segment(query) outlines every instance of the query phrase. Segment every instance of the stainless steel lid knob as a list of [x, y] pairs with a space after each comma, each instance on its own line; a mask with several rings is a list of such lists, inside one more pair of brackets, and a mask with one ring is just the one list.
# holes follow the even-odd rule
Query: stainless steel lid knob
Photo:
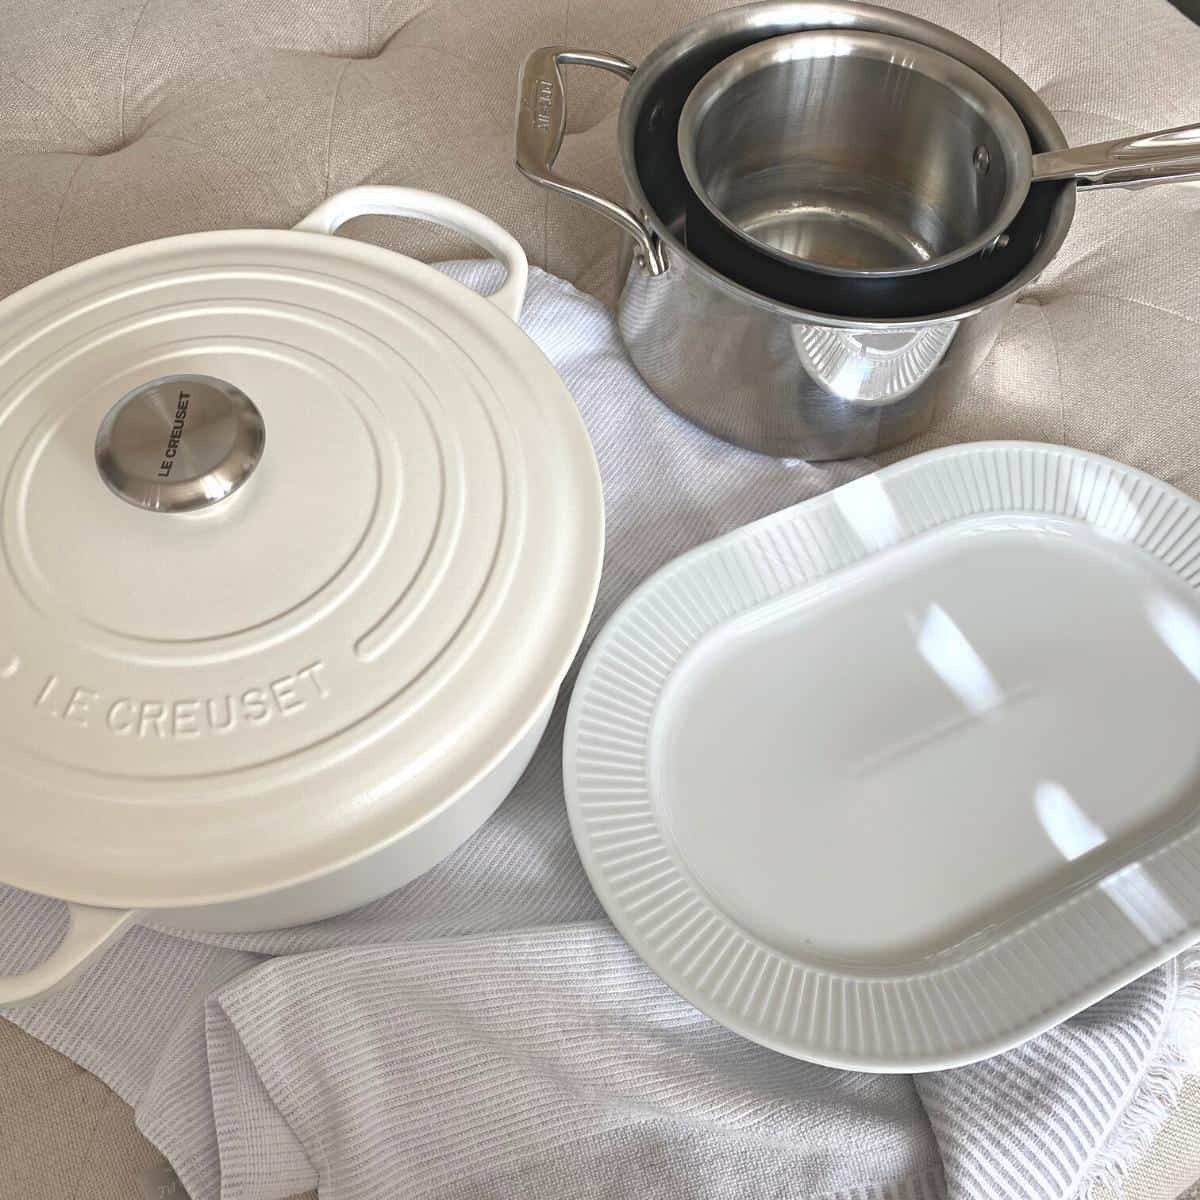
[[260, 461], [265, 445], [265, 427], [259, 410], [240, 389], [222, 380], [203, 375], [173, 375], [154, 380], [127, 393], [107, 412], [98, 430], [95, 446], [96, 463], [106, 484], [117, 496], [138, 507], [165, 513], [194, 512], [225, 500], [245, 482]]

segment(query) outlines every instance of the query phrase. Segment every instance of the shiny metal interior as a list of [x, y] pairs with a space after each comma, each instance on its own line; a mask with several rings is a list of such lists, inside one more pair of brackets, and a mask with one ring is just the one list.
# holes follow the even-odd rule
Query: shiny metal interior
[[759, 42], [716, 64], [696, 86], [682, 109], [677, 145], [683, 169], [698, 198], [733, 231], [787, 261], [838, 274], [904, 274], [936, 269], [982, 251], [1017, 214], [1029, 185], [1029, 144], [1019, 117], [998, 89], [972, 69], [935, 49], [904, 39], [862, 30], [809, 30]]
[[770, 0], [718, 12], [691, 25], [655, 49], [638, 67], [622, 101], [617, 139], [622, 171], [631, 199], [630, 214], [640, 218], [666, 261], [680, 265], [755, 308], [797, 316], [807, 313], [829, 324], [851, 326], [928, 323], [969, 314], [1021, 289], [1054, 257], [1069, 229], [1074, 214], [1075, 184], [1039, 184], [1031, 188], [1002, 250], [909, 277], [882, 275], [844, 276], [786, 263], [734, 233], [693, 196], [676, 151], [678, 124], [685, 101], [705, 74], [730, 55], [767, 39], [807, 29], [870, 30], [932, 46], [969, 66], [998, 88], [1017, 110], [1034, 151], [1063, 148], [1066, 140], [1044, 103], [1015, 73], [974, 45], [940, 27], [896, 11], [852, 0]]

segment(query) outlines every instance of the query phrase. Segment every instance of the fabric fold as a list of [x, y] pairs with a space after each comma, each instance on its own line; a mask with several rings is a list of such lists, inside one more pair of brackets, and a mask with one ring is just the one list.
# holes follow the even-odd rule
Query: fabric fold
[[223, 1200], [280, 1200], [317, 1186], [318, 1177], [299, 1140], [271, 1097], [222, 1002], [223, 992], [209, 999], [205, 1011], [205, 1036]]
[[766, 1051], [706, 1019], [648, 971], [607, 924], [590, 924], [278, 958], [223, 991], [220, 1002], [263, 1083], [333, 1195], [368, 1196], [389, 1189], [414, 1198], [463, 1194], [542, 1195], [551, 1182], [565, 1195], [641, 1193], [651, 1161], [707, 1154], [705, 1170], [690, 1183], [694, 1195], [730, 1196], [755, 1162], [780, 1184], [780, 1194], [851, 1194], [882, 1176], [893, 1182], [934, 1173], [938, 1163], [911, 1080], [829, 1070]]

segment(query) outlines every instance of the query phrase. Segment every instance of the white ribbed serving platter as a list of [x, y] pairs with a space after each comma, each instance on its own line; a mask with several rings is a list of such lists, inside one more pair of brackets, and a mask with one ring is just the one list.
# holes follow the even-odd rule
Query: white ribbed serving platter
[[1089, 453], [1034, 443], [984, 443], [946, 448], [905, 461], [699, 547], [658, 572], [629, 598], [598, 637], [576, 683], [566, 730], [563, 773], [574, 836], [596, 892], [627, 941], [666, 982], [705, 1013], [749, 1038], [803, 1059], [877, 1072], [946, 1068], [995, 1054], [1053, 1025], [1200, 938], [1200, 505], [1156, 479]]

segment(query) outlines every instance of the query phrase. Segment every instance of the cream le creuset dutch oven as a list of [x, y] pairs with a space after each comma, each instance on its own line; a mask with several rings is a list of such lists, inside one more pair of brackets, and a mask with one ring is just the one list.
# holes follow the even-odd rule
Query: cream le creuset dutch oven
[[[449, 199], [403, 188], [363, 187], [331, 197], [293, 230], [237, 230], [184, 235], [122, 249], [63, 270], [0, 302], [0, 463], [4, 464], [0, 585], [0, 881], [68, 902], [70, 925], [60, 946], [29, 974], [0, 980], [0, 1004], [19, 1003], [61, 983], [132, 921], [226, 932], [304, 923], [365, 904], [427, 869], [475, 831], [506, 795], [533, 753], [592, 609], [602, 558], [603, 509], [597, 464], [577, 409], [553, 367], [517, 326], [528, 270], [517, 241], [481, 214]], [[368, 212], [433, 220], [470, 236], [506, 266], [505, 283], [486, 299], [431, 268], [384, 249], [331, 235], [342, 222]]]

